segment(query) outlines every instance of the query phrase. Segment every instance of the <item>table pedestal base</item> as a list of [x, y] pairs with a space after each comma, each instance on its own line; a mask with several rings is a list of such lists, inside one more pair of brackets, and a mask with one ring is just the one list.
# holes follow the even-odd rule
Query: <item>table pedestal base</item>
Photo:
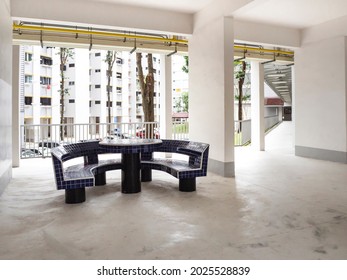
[[133, 153], [129, 154], [123, 153], [122, 156], [122, 193], [136, 193], [141, 192], [141, 183], [140, 174], [141, 168], [140, 153]]

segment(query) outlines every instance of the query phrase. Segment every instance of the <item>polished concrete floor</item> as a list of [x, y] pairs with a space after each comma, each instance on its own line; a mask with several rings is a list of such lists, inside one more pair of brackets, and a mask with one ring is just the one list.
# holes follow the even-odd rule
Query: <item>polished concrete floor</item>
[[77, 205], [65, 205], [64, 192], [55, 190], [52, 168], [50, 159], [22, 160], [20, 168], [14, 169], [13, 180], [0, 198], [0, 259], [7, 259], [347, 259], [347, 165], [298, 157], [294, 156], [292, 141], [292, 123], [284, 122], [266, 136], [266, 152], [261, 152], [248, 148], [236, 148], [236, 178], [225, 178], [212, 174], [197, 180], [197, 193], [182, 193], [178, 191], [178, 181], [169, 175], [154, 171], [154, 181], [143, 184], [141, 193], [129, 195], [120, 193], [120, 171], [108, 172], [108, 186], [87, 189], [87, 202]]

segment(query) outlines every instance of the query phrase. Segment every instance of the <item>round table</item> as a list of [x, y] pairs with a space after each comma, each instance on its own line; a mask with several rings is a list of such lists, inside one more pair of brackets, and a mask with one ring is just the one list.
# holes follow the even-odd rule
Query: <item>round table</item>
[[121, 153], [122, 157], [122, 193], [136, 193], [141, 192], [141, 153], [150, 153], [154, 151], [155, 147], [162, 144], [162, 140], [158, 139], [136, 139], [106, 139], [98, 143], [107, 153]]

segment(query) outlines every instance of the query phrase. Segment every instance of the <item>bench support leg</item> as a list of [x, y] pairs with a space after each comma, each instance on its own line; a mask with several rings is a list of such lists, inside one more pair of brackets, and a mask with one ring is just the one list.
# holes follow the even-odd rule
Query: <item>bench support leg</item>
[[85, 189], [86, 188], [80, 188], [76, 189], [66, 189], [65, 192], [65, 203], [70, 204], [82, 203], [83, 202], [86, 200]]
[[195, 178], [191, 178], [179, 179], [179, 191], [185, 192], [189, 192], [196, 191], [196, 178], [194, 177]]
[[105, 185], [106, 183], [106, 172], [105, 172], [95, 175], [95, 185], [98, 186]]
[[148, 182], [152, 181], [152, 170], [149, 168], [142, 168], [141, 171], [141, 181], [144, 182]]

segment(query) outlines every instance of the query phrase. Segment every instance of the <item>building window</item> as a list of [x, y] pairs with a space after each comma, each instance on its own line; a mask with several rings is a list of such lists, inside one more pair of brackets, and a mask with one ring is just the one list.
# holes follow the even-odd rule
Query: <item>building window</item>
[[116, 106], [118, 107], [122, 105], [122, 103], [120, 102], [116, 102]]
[[30, 62], [28, 61], [32, 61], [32, 56], [34, 56], [30, 53], [25, 53], [25, 61]]
[[121, 58], [116, 58], [116, 63], [120, 65], [121, 64], [123, 64], [123, 59]]
[[47, 57], [43, 56], [40, 56], [40, 64], [50, 66], [53, 64], [52, 58]]
[[92, 105], [92, 101], [89, 101], [89, 107], [93, 106]]
[[117, 94], [118, 93], [122, 93], [122, 87], [116, 87]]
[[75, 103], [75, 99], [69, 99], [69, 103]]
[[51, 98], [43, 97], [41, 97], [40, 100], [41, 105], [46, 106], [51, 106]]
[[74, 65], [76, 64], [72, 63], [68, 65], [70, 66], [68, 67], [72, 67], [71, 68], [76, 66]]
[[27, 97], [26, 95], [25, 100], [25, 105], [32, 105], [32, 97]]
[[117, 71], [116, 76], [119, 80], [120, 79], [122, 78], [122, 73], [118, 72]]
[[41, 75], [40, 80], [40, 84], [43, 85], [50, 85], [51, 83], [51, 78], [49, 77], [42, 77]]
[[95, 73], [97, 73], [101, 72], [101, 69], [95, 69]]
[[32, 76], [30, 75], [25, 75], [25, 83], [32, 83]]
[[76, 84], [75, 83], [74, 81], [69, 81], [69, 85], [71, 86]]
[[95, 105], [97, 105], [101, 104], [101, 101], [100, 100], [96, 100], [95, 103]]
[[110, 101], [110, 104], [107, 100], [106, 102], [106, 106], [108, 107], [112, 107], [112, 101]]
[[95, 85], [95, 88], [101, 88], [101, 85]]
[[90, 84], [89, 86], [89, 91], [93, 90], [92, 89], [92, 86]]
[[95, 57], [101, 56], [101, 53], [95, 53]]

